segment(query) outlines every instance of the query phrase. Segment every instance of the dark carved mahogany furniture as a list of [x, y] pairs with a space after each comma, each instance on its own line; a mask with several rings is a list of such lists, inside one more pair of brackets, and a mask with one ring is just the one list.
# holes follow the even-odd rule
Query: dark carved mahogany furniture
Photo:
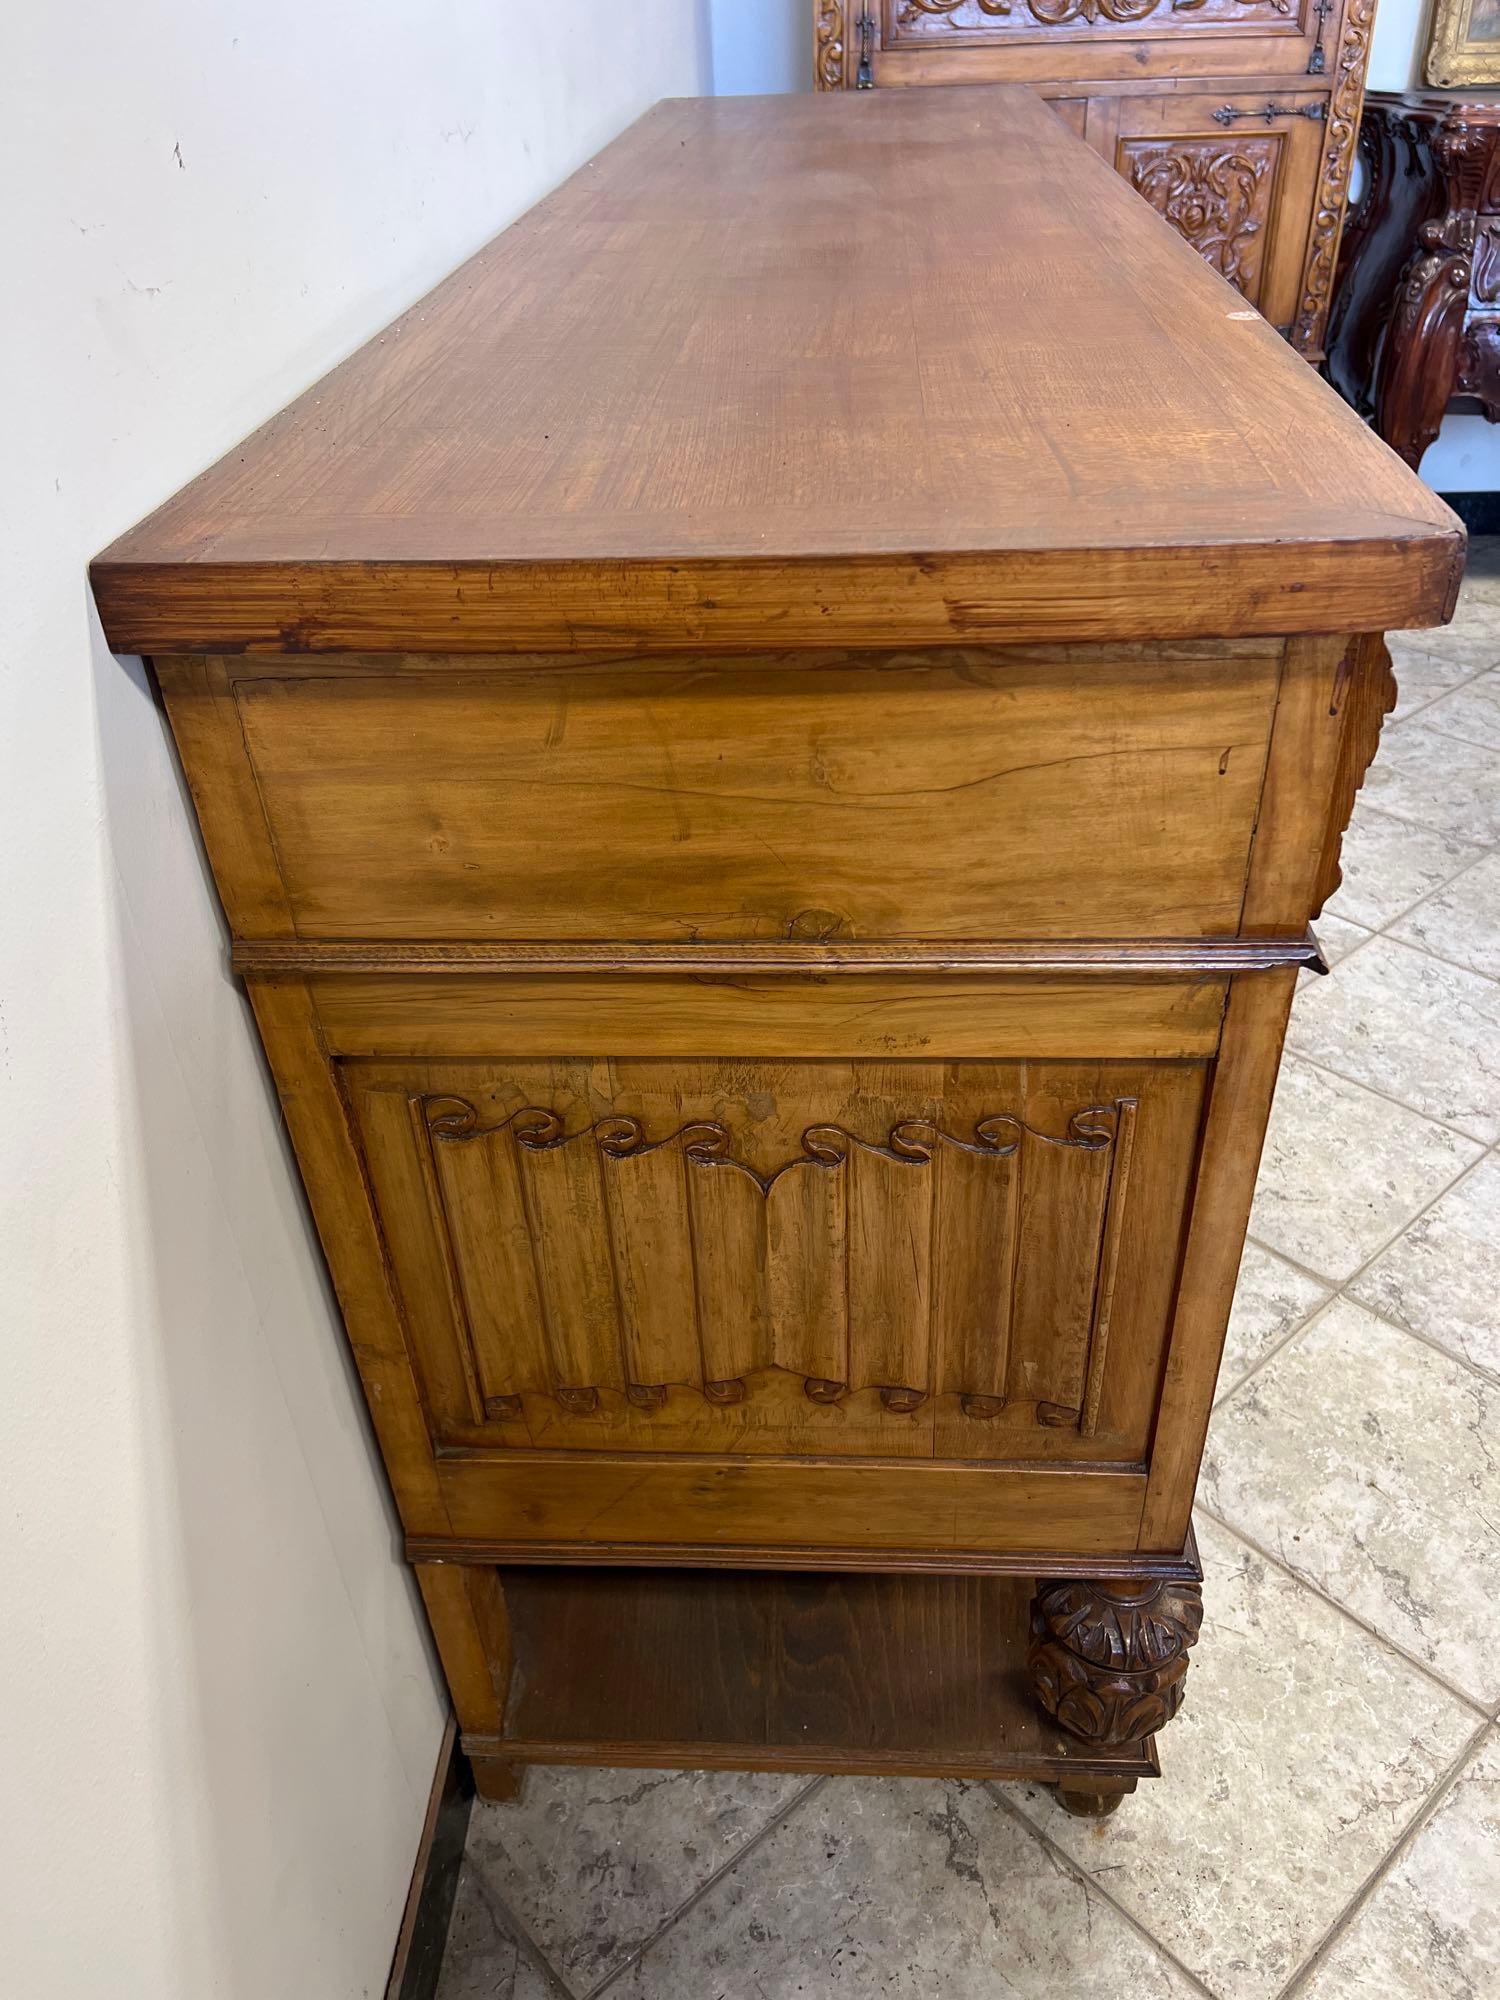
[[[1309, 359], [1319, 359], [1358, 126], [1375, 0], [814, 0], [814, 78], [821, 91], [1006, 80], [1026, 83], [1053, 101], [1058, 113]], [[1114, 254], [1101, 234], [1095, 254]]]
[[535, 1760], [982, 1774], [1057, 1782], [1075, 1810], [1104, 1811], [1156, 1767], [1153, 1733], [1178, 1707], [1201, 1610], [1189, 1511], [1288, 1005], [1391, 686], [1379, 632], [1449, 615], [1463, 550], [1457, 522], [1258, 318], [1027, 90], [990, 87], [821, 103], [810, 97], [665, 103], [385, 334], [98, 560], [93, 581], [112, 644], [153, 657], [471, 1756], [491, 1797]]
[[1491, 422], [1500, 418], [1500, 102], [1485, 104], [1432, 95], [1370, 94], [1359, 140], [1366, 181], [1343, 245], [1330, 328], [1328, 374], [1340, 391], [1414, 469], [1436, 436], [1449, 405], [1479, 407]]

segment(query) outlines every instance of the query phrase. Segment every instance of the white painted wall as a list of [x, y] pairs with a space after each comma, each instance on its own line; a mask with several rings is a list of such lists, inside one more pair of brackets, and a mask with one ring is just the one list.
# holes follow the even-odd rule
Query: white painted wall
[[[813, 0], [710, 0], [713, 32], [714, 88], [721, 94], [810, 89]], [[1421, 466], [1422, 475], [1438, 492], [1500, 491], [1500, 430], [1477, 415], [1449, 415]], [[1370, 89], [1394, 90], [1422, 87], [1420, 69], [1431, 0], [1379, 0], [1368, 78]]]
[[720, 95], [760, 94], [810, 90], [812, 86], [812, 28], [813, 0], [710, 0], [714, 92]]
[[0, 1994], [8, 2000], [338, 2000], [381, 1993], [439, 1738], [441, 1704], [361, 1409], [241, 999], [224, 971], [223, 936], [161, 723], [138, 666], [105, 652], [84, 581], [89, 556], [385, 322], [658, 97], [708, 85], [706, 0], [585, 0], [519, 12], [502, 0], [76, 0], [5, 8], [0, 31], [4, 224], [0, 254], [4, 480], [0, 485], [0, 1300]]

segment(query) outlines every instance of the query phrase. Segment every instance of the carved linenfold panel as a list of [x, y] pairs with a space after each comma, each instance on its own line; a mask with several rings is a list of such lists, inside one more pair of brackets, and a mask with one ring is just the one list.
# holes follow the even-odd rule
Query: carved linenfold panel
[[[637, 1409], [660, 1408], [669, 1385], [691, 1388], [719, 1406], [745, 1400], [747, 1378], [771, 1368], [801, 1376], [814, 1403], [873, 1387], [887, 1412], [911, 1414], [933, 1393], [955, 1393], [976, 1418], [1018, 1393], [1038, 1405], [1038, 1423], [1096, 1427], [1136, 1103], [1130, 1098], [1076, 1108], [1053, 1134], [1002, 1111], [954, 1131], [931, 1116], [899, 1117], [865, 1134], [831, 1121], [806, 1125], [793, 1155], [760, 1166], [740, 1154], [729, 1126], [709, 1117], [654, 1131], [639, 1117], [619, 1114], [576, 1125], [552, 1108], [528, 1105], [490, 1119], [470, 1099], [436, 1094], [412, 1102], [431, 1147], [433, 1184], [476, 1337], [474, 1367], [485, 1407], [511, 1414], [524, 1391], [550, 1393], [576, 1413], [595, 1408], [600, 1390], [622, 1391]], [[523, 1337], [500, 1336], [491, 1277], [499, 1242], [514, 1327], [529, 1322]], [[1030, 1332], [1012, 1348], [1012, 1317]], [[1075, 1337], [1058, 1343], [1059, 1318]]]
[[1132, 184], [1200, 255], [1249, 298], [1255, 298], [1260, 274], [1263, 235], [1271, 210], [1281, 138], [1271, 134], [1228, 141], [1203, 139], [1122, 140], [1120, 153]]
[[1145, 1455], [1175, 1294], [1175, 1267], [1151, 1250], [1165, 1221], [1186, 1212], [1209, 1070], [1205, 1060], [1084, 1062], [880, 1057], [478, 1057], [367, 1057], [348, 1062], [345, 1075], [432, 1435], [457, 1447], [1133, 1462]]

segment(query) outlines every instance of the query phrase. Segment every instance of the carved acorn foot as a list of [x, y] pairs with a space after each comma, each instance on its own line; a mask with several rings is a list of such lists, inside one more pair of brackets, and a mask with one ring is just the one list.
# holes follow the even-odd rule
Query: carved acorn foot
[[1138, 1741], [1159, 1730], [1180, 1708], [1189, 1650], [1198, 1637], [1202, 1619], [1201, 1587], [1191, 1583], [1155, 1580], [1075, 1581], [1040, 1579], [1033, 1602], [1028, 1667], [1033, 1690], [1041, 1706], [1060, 1726], [1094, 1748], [1112, 1748]]

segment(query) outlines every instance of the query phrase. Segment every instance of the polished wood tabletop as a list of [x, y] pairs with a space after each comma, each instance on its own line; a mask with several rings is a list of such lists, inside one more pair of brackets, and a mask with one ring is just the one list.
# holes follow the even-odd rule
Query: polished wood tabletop
[[382, 334], [99, 558], [92, 573], [107, 633], [119, 650], [568, 650], [719, 645], [942, 644], [1369, 630], [1437, 622], [1450, 611], [1463, 542], [1457, 521], [1167, 225], [1023, 87], [981, 86], [844, 96], [665, 101]]

